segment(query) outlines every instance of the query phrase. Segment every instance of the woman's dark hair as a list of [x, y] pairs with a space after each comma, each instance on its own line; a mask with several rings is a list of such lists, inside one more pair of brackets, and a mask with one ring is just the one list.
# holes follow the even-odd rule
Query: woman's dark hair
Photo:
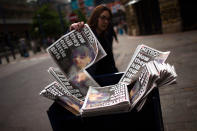
[[[98, 20], [98, 19], [103, 12], [104, 11], [108, 11], [110, 15], [110, 20], [112, 18], [112, 14], [110, 9], [103, 5], [100, 5], [96, 7], [93, 11], [93, 12], [88, 20], [88, 22], [87, 22], [89, 26], [93, 29], [96, 29], [97, 28]], [[110, 21], [108, 27], [109, 27], [111, 23]]]

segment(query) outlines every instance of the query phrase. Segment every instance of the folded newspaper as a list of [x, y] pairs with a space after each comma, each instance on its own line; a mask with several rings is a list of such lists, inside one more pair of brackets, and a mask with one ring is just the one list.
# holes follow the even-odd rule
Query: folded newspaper
[[162, 52], [152, 48], [145, 45], [139, 45], [136, 49], [132, 58], [125, 72], [118, 83], [114, 85], [110, 85], [102, 87], [98, 84], [86, 70], [88, 68], [107, 55], [99, 42], [87, 24], [85, 24], [81, 31], [74, 30], [63, 36], [54, 43], [46, 49], [55, 62], [59, 68], [49, 67], [48, 71], [53, 77], [55, 81], [50, 84], [43, 89], [39, 94], [58, 103], [65, 108], [74, 114], [78, 116], [79, 115], [83, 117], [94, 116], [118, 113], [127, 112], [135, 108], [140, 111], [146, 102], [148, 94], [154, 89], [162, 86], [176, 83], [177, 75], [174, 66], [165, 63], [166, 60], [170, 53], [171, 52]]

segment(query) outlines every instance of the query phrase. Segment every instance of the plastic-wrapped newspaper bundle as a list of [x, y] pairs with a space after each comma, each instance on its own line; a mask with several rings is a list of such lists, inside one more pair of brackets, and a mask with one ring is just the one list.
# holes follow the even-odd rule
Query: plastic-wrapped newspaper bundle
[[92, 116], [110, 114], [125, 112], [128, 112], [130, 105], [130, 104], [127, 87], [126, 84], [122, 83], [121, 83], [113, 85], [102, 87], [90, 87], [84, 103], [82, 109], [80, 110], [82, 116]]

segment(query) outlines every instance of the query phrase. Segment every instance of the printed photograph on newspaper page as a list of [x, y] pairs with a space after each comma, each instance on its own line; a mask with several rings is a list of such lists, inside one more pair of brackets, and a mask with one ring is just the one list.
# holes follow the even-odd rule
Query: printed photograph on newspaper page
[[120, 104], [122, 102], [128, 102], [129, 104], [129, 99], [128, 95], [127, 86], [125, 84], [119, 83], [119, 84], [103, 87], [90, 87], [90, 88], [86, 97], [85, 102], [82, 109], [92, 109], [105, 107], [112, 106], [118, 104]]
[[90, 86], [99, 86], [99, 85], [88, 73], [84, 70], [82, 70], [75, 75], [69, 78], [68, 80], [70, 84], [74, 89], [78, 89], [80, 93], [81, 94], [83, 99], [84, 99], [87, 94], [89, 87]]
[[87, 26], [83, 26], [85, 27], [79, 32], [74, 30], [63, 36], [59, 39], [53, 44], [49, 47], [47, 49], [48, 52], [56, 63], [60, 68], [66, 76], [68, 78], [75, 74], [81, 70], [93, 64], [97, 56], [98, 52], [97, 40], [95, 38], [92, 34]]

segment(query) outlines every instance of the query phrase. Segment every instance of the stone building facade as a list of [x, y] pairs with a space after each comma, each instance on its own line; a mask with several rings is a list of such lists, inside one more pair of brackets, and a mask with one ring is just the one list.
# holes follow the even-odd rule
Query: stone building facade
[[[128, 31], [129, 35], [146, 35], [150, 34], [167, 33], [171, 33], [189, 30], [197, 29], [197, 17], [193, 16], [192, 13], [197, 12], [197, 8], [193, 5], [196, 5], [196, 1], [192, 1], [195, 3], [191, 3], [191, 1], [177, 0], [140, 0], [135, 3], [128, 5], [128, 3], [136, 0], [120, 0], [121, 2], [125, 7], [126, 11], [126, 15], [128, 26]], [[188, 17], [189, 15], [191, 16], [192, 15], [192, 17]]]
[[27, 4], [25, 0], [12, 0], [8, 1], [4, 0], [1, 0], [0, 5], [0, 33], [11, 32], [23, 33], [24, 32], [29, 30], [31, 23], [32, 25], [32, 20], [34, 9], [34, 8], [28, 5]]

